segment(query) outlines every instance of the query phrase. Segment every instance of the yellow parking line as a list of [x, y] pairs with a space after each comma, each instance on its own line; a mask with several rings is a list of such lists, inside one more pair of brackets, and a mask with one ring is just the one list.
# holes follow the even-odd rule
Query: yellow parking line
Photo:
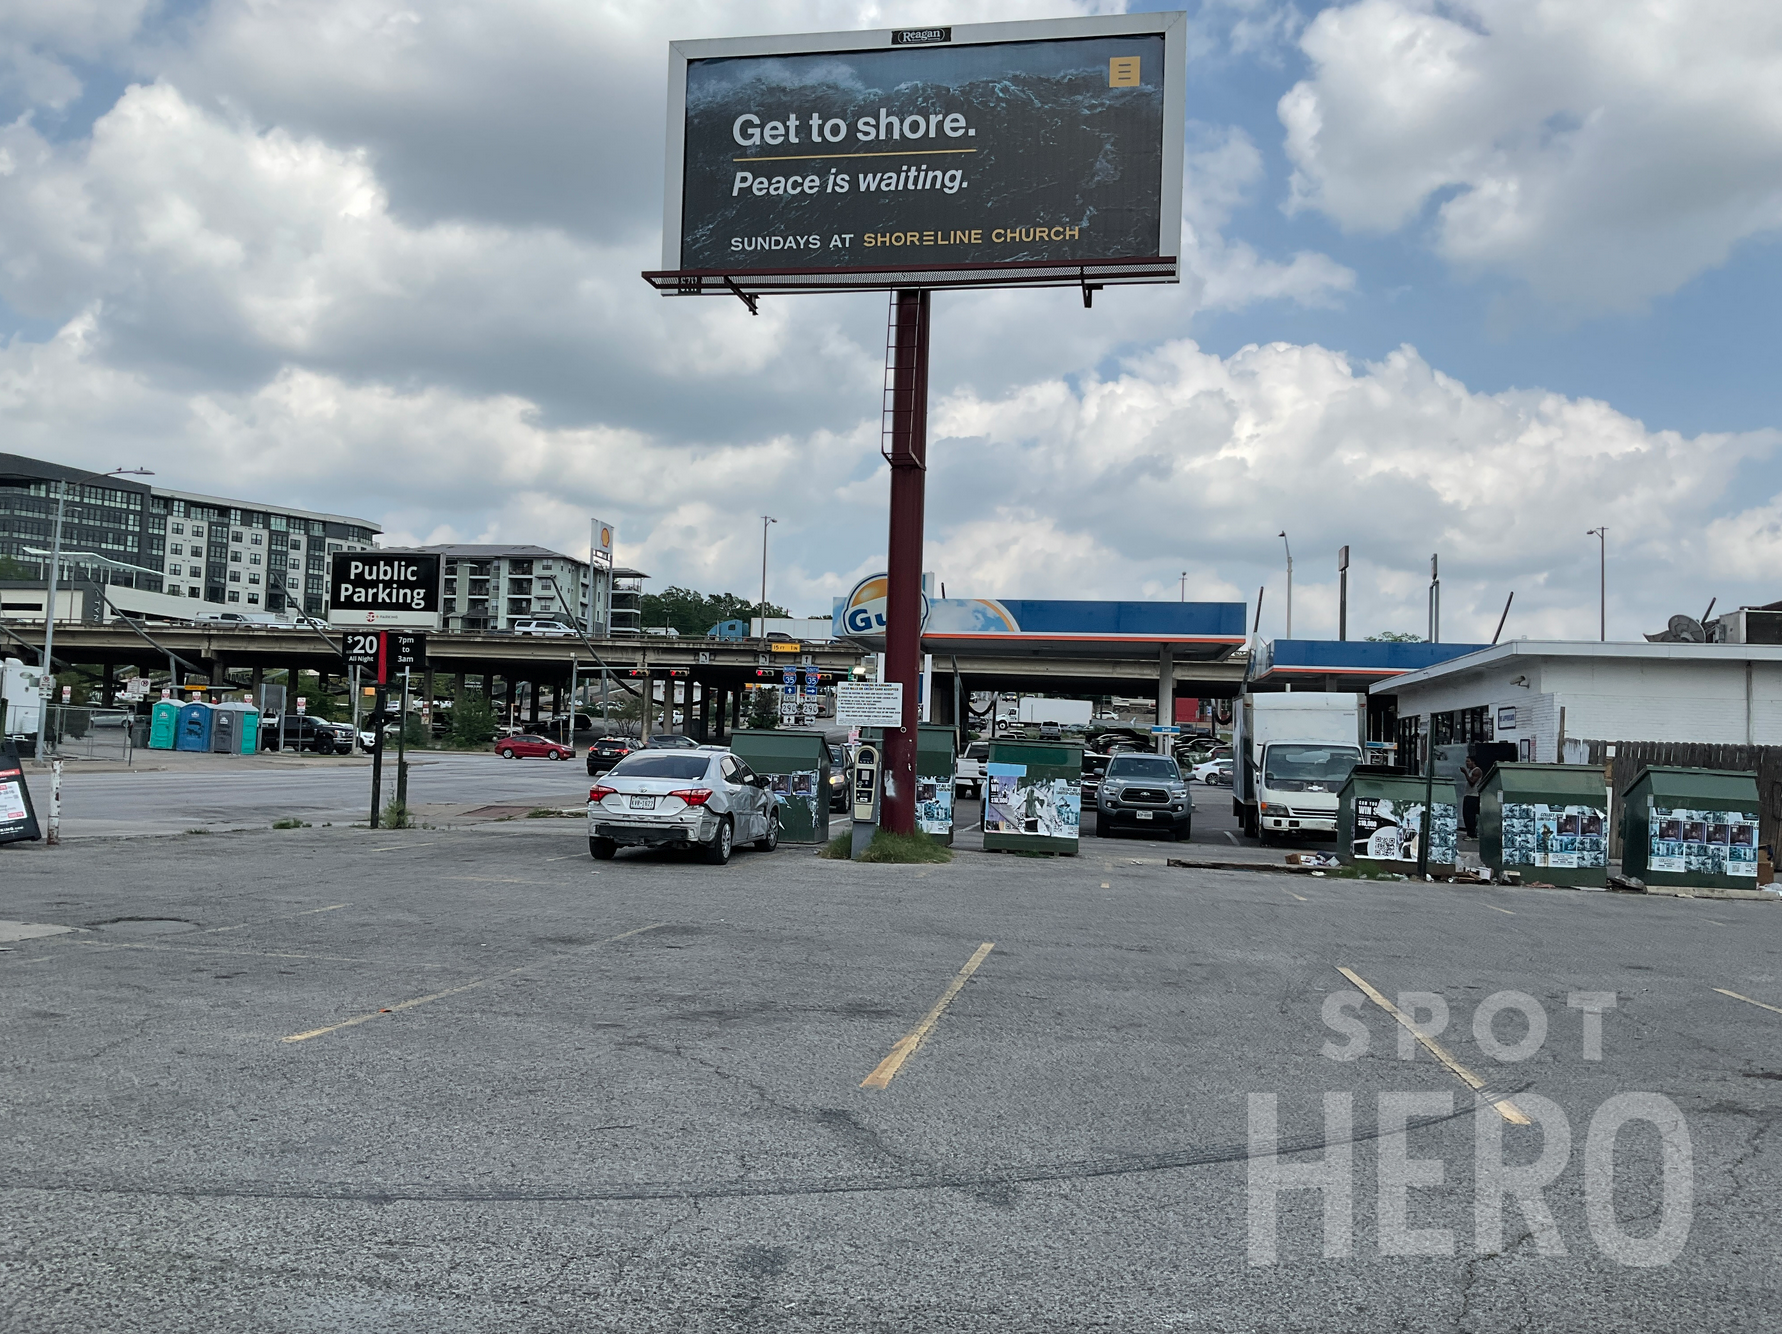
[[994, 942], [984, 942], [976, 951], [951, 982], [917, 1026], [897, 1042], [886, 1057], [862, 1082], [860, 1087], [885, 1088], [901, 1067], [934, 1027], [943, 1012], [994, 947]]
[[1286, 892], [1300, 902], [1309, 902], [1310, 900], [1304, 896], [1299, 895], [1293, 891], [1287, 889]]
[[[400, 1012], [441, 999], [486, 986], [491, 983], [539, 967], [549, 959], [534, 961], [452, 988], [398, 1003], [389, 1007], [359, 1015], [338, 1023], [286, 1036], [281, 1040], [286, 1043], [296, 1043], [365, 1023], [382, 1015]], [[618, 934], [580, 948], [585, 949], [614, 942], [660, 928], [667, 924], [659, 922]]]
[[1732, 991], [1717, 987], [1712, 989], [1721, 994], [1782, 1015], [1782, 1007], [1773, 1006]]
[[[1349, 968], [1339, 966], [1337, 970], [1414, 1036], [1417, 1041], [1464, 1083], [1477, 1092], [1485, 1092], [1484, 1082], [1462, 1065], [1438, 1043], [1426, 1034], [1389, 1000], [1370, 984]], [[1529, 1118], [1508, 1099], [1495, 1099], [1492, 1105], [1505, 1121], [1520, 1125], [1532, 1124]]]

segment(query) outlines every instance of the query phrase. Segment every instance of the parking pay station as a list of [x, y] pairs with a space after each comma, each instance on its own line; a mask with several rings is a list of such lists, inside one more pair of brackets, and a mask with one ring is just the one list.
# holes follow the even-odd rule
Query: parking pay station
[[850, 857], [857, 857], [871, 842], [879, 823], [881, 790], [881, 764], [879, 747], [864, 743], [858, 749], [854, 765], [852, 791], [852, 835]]

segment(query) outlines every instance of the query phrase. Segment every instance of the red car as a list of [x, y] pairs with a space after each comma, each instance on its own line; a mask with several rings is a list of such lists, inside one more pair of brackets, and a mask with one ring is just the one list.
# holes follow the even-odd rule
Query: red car
[[495, 751], [506, 759], [542, 757], [554, 761], [562, 761], [574, 758], [575, 753], [572, 747], [536, 735], [517, 735], [498, 739], [494, 747]]

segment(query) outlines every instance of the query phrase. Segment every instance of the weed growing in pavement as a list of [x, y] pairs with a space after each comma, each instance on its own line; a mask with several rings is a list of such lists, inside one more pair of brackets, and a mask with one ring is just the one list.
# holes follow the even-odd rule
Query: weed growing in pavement
[[852, 834], [848, 831], [831, 839], [818, 854], [819, 858], [834, 860], [850, 860]]
[[201, 828], [191, 828], [184, 832], [189, 835], [208, 835], [211, 831]]
[[923, 834], [892, 834], [880, 829], [875, 835], [872, 841], [856, 860], [865, 863], [949, 863], [952, 859], [952, 849], [931, 839]]
[[584, 813], [580, 811], [563, 810], [554, 808], [535, 808], [529, 812], [525, 818], [530, 819], [565, 818], [580, 818]]
[[274, 821], [271, 827], [276, 830], [283, 830], [313, 827], [309, 824], [296, 818], [292, 817]]
[[404, 803], [390, 801], [383, 809], [381, 817], [381, 826], [386, 829], [405, 829], [413, 827], [408, 809]]

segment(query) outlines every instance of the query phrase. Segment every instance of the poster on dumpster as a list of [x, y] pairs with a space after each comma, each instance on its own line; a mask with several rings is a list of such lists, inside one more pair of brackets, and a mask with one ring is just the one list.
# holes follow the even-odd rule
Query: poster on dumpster
[[1605, 809], [1581, 805], [1554, 806], [1542, 803], [1504, 803], [1502, 815], [1502, 856], [1505, 866], [1526, 866], [1565, 869], [1601, 867], [1606, 865]]
[[1648, 868], [1654, 872], [1757, 877], [1757, 834], [1759, 815], [1755, 812], [1663, 808], [1654, 804], [1650, 807]]
[[1063, 778], [1046, 779], [1030, 778], [1025, 774], [995, 773], [996, 769], [1025, 769], [1024, 765], [993, 765], [988, 776], [984, 815], [984, 830], [989, 833], [1018, 834], [1075, 840], [1079, 835], [1081, 816], [1081, 794], [1079, 784]]
[[[1424, 816], [1423, 803], [1396, 803], [1388, 798], [1358, 798], [1355, 803], [1352, 853], [1356, 858], [1417, 863]], [[1428, 861], [1433, 864], [1452, 865], [1456, 859], [1458, 824], [1456, 807], [1451, 803], [1436, 802]]]
[[917, 824], [919, 831], [925, 834], [945, 836], [952, 832], [954, 796], [952, 783], [944, 778], [919, 778], [917, 784]]
[[769, 776], [770, 787], [775, 803], [780, 808], [779, 820], [782, 831], [790, 831], [788, 835], [800, 837], [818, 824], [819, 810], [817, 803], [818, 772], [813, 769]]

